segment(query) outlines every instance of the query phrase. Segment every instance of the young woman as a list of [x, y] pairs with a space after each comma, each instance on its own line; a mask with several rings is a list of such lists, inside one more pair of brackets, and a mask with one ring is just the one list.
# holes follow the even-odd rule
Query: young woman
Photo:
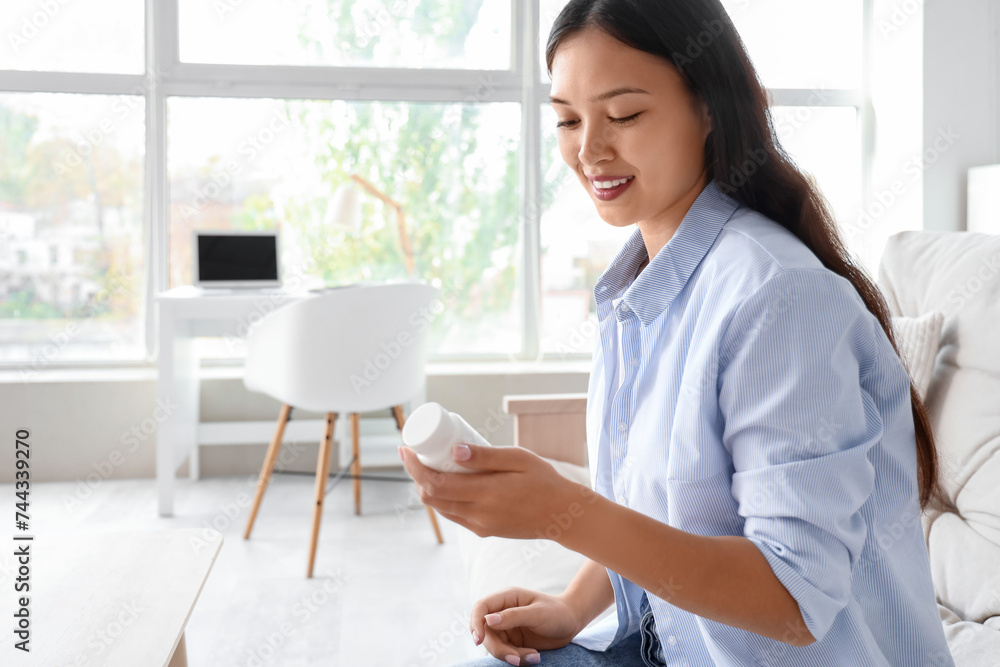
[[[518, 448], [455, 447], [453, 457], [478, 475], [440, 474], [421, 466], [410, 451], [400, 451], [425, 503], [478, 534], [531, 539], [545, 534], [589, 558], [564, 593], [554, 596], [522, 589], [504, 590], [478, 601], [471, 616], [471, 636], [495, 657], [469, 664], [650, 665], [928, 666], [952, 664], [938, 615], [919, 518], [921, 507], [938, 499], [935, 450], [926, 414], [897, 355], [883, 298], [844, 250], [825, 200], [776, 143], [762, 86], [719, 0], [571, 0], [555, 22], [546, 51], [562, 157], [579, 179], [605, 223], [638, 227], [595, 286], [601, 333], [590, 380], [587, 422], [589, 457], [595, 493], [561, 477], [541, 458]], [[584, 628], [612, 604], [617, 612], [606, 623]]]

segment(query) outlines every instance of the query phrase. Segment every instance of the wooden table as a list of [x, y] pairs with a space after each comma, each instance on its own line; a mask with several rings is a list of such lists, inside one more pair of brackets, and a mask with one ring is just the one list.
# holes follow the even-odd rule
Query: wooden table
[[0, 657], [14, 655], [12, 663], [1, 657], [0, 663], [42, 667], [186, 667], [184, 629], [223, 542], [221, 535], [197, 529], [170, 531], [37, 535], [33, 541], [16, 544], [31, 544], [31, 653], [14, 650], [9, 640], [0, 651]]

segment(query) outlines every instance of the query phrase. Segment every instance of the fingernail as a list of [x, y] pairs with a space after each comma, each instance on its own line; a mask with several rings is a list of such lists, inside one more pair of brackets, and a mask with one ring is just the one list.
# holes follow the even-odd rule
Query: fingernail
[[462, 444], [458, 444], [453, 447], [453, 460], [458, 461], [467, 461], [471, 459], [472, 455], [471, 449], [468, 445]]
[[485, 620], [488, 625], [492, 626], [496, 625], [500, 623], [502, 619], [500, 615], [496, 613], [492, 613], [485, 616]]
[[477, 646], [479, 645], [481, 641], [478, 634], [475, 630], [474, 631], [473, 629], [472, 634], [474, 640], [474, 644]]
[[541, 655], [537, 653], [533, 653], [525, 656], [525, 661], [530, 664], [538, 664], [541, 660]]
[[506, 656], [505, 661], [512, 665], [519, 666], [520, 664], [520, 660], [519, 656], [515, 654], [510, 655]]

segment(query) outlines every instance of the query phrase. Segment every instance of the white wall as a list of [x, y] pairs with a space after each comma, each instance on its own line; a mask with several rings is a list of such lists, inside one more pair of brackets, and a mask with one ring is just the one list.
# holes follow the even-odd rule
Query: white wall
[[[31, 430], [31, 473], [33, 481], [85, 481], [96, 472], [102, 479], [147, 478], [155, 477], [155, 425], [157, 414], [155, 378], [151, 371], [123, 372], [118, 378], [101, 380], [74, 379], [71, 373], [55, 373], [27, 382], [0, 380], [0, 439], [4, 444], [0, 469], [0, 484], [13, 481], [14, 438], [18, 428]], [[427, 400], [437, 401], [463, 415], [472, 426], [491, 432], [490, 441], [498, 445], [513, 444], [512, 417], [502, 414], [501, 399], [504, 394], [586, 392], [589, 374], [584, 370], [553, 372], [550, 365], [544, 373], [529, 363], [488, 372], [441, 369], [428, 377]], [[247, 392], [239, 379], [203, 379], [201, 405], [202, 421], [275, 420], [280, 406], [268, 397]], [[249, 474], [259, 471], [266, 445], [201, 447], [202, 476]], [[316, 464], [317, 445], [310, 441], [286, 469], [313, 472]], [[307, 413], [296, 413], [295, 418], [319, 418]], [[317, 431], [315, 442], [323, 435]]]
[[[935, 230], [964, 230], [966, 222], [967, 169], [1000, 162], [1000, 108], [997, 103], [1000, 84], [1000, 48], [997, 43], [1000, 30], [1000, 2], [996, 0], [925, 0], [924, 5], [924, 148], [926, 157], [937, 155], [937, 160], [926, 169], [924, 179], [924, 228]], [[940, 149], [948, 143], [942, 139], [950, 134], [955, 143], [945, 151]], [[918, 0], [896, 0], [898, 5], [921, 4]]]

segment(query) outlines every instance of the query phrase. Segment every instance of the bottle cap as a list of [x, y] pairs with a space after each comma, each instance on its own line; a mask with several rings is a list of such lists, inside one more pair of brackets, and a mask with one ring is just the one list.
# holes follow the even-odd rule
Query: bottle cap
[[451, 435], [452, 425], [448, 413], [441, 405], [435, 402], [428, 402], [415, 409], [405, 421], [401, 434], [403, 442], [406, 446], [419, 450], [424, 443], [431, 442], [438, 442]]

